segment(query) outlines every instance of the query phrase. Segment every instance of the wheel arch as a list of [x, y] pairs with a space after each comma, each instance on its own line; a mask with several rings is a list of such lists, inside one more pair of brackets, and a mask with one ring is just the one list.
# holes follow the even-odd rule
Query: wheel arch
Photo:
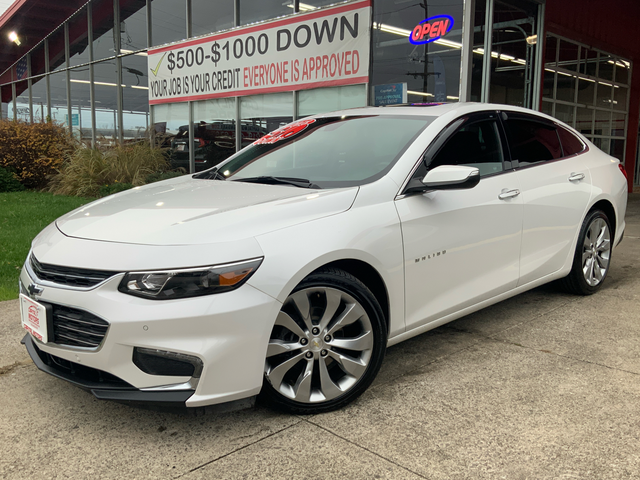
[[585, 214], [585, 218], [592, 212], [596, 210], [602, 210], [607, 216], [611, 224], [611, 232], [615, 240], [617, 224], [616, 210], [612, 202], [607, 199], [601, 199], [596, 202], [593, 205]]
[[352, 275], [362, 282], [372, 293], [380, 305], [384, 315], [384, 319], [388, 335], [390, 332], [390, 309], [389, 294], [384, 280], [378, 271], [371, 265], [364, 261], [356, 259], [348, 259], [344, 259], [336, 260], [323, 265], [315, 270], [316, 271], [329, 267], [341, 269]]

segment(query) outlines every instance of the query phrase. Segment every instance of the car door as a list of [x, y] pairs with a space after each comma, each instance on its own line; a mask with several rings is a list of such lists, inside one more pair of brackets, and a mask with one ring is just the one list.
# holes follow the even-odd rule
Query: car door
[[577, 232], [581, 225], [591, 194], [591, 178], [589, 169], [583, 163], [581, 155], [565, 155], [558, 134], [558, 126], [541, 117], [519, 113], [503, 112], [501, 116], [510, 150], [512, 164], [515, 168], [524, 208], [519, 286], [557, 272], [562, 268], [568, 256], [572, 254]]
[[481, 176], [479, 183], [473, 189], [459, 190], [435, 190], [420, 194], [401, 196], [395, 201], [401, 224], [405, 259], [406, 311], [406, 326], [409, 330], [512, 289], [516, 286], [519, 275], [519, 260], [522, 217], [522, 204], [516, 174], [505, 161], [504, 142], [495, 111], [462, 117], [445, 129], [427, 150], [424, 161], [412, 176], [422, 178], [428, 170], [441, 165], [467, 165], [479, 168]]

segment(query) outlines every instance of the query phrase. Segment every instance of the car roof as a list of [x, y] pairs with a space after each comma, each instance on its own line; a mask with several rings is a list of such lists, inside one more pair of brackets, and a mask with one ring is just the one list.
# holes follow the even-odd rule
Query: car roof
[[422, 104], [418, 103], [414, 104], [355, 108], [320, 114], [315, 116], [320, 118], [341, 115], [391, 115], [414, 116], [426, 116], [439, 117], [453, 112], [456, 116], [481, 111], [495, 111], [520, 112], [539, 116], [554, 122], [558, 122], [558, 120], [540, 112], [521, 107], [499, 104], [472, 102], [454, 102], [456, 103], [432, 104]]

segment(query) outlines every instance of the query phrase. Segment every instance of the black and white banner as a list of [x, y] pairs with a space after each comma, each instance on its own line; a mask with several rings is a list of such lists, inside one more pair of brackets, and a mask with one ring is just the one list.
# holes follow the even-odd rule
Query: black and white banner
[[149, 81], [149, 103], [154, 104], [288, 91], [368, 82], [370, 48], [371, 0], [362, 0], [330, 8], [295, 15], [149, 50], [148, 55]]

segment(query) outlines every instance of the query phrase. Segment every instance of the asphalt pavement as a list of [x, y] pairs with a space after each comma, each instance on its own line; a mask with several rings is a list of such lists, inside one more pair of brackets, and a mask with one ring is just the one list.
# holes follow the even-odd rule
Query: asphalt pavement
[[259, 407], [234, 413], [193, 416], [145, 410], [98, 400], [87, 393], [37, 370], [22, 345], [17, 301], [0, 302], [0, 479], [149, 479], [343, 479], [638, 479], [640, 470], [640, 193], [630, 195], [625, 239], [614, 254], [610, 272], [602, 291], [591, 297], [576, 297], [545, 286], [521, 295], [390, 348], [377, 381], [356, 402], [341, 411], [309, 417], [286, 415]]

